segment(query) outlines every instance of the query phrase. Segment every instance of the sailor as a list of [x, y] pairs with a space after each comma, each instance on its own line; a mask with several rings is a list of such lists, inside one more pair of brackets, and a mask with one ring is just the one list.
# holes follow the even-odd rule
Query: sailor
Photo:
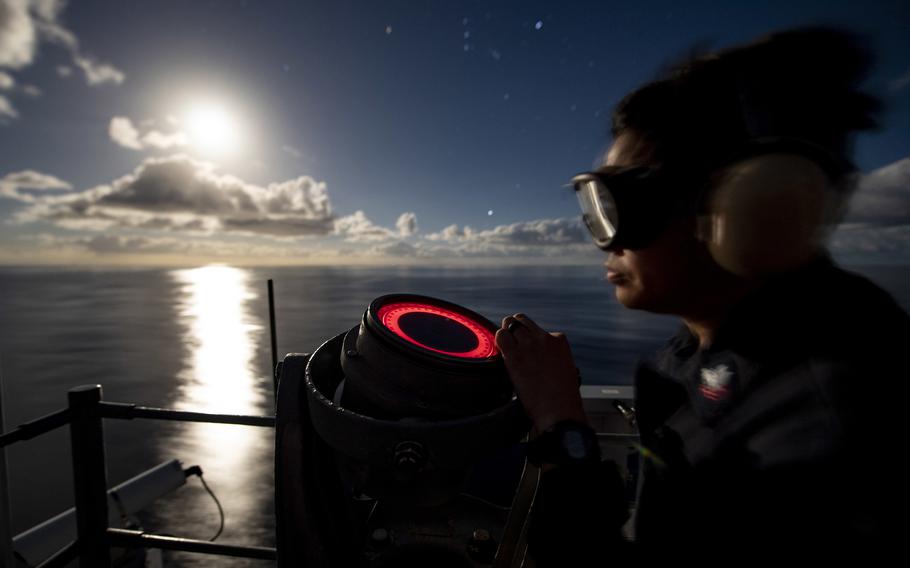
[[573, 185], [595, 243], [607, 253], [607, 278], [624, 307], [680, 316], [683, 326], [665, 347], [640, 362], [635, 377], [642, 478], [638, 493], [633, 545], [619, 533], [628, 516], [616, 465], [602, 461], [594, 432], [588, 425], [579, 394], [577, 373], [566, 336], [545, 331], [523, 313], [505, 318], [496, 337], [515, 388], [539, 435], [529, 448], [529, 459], [542, 464], [544, 471], [531, 522], [529, 544], [538, 566], [604, 565], [622, 551], [638, 559], [666, 555], [706, 562], [741, 561], [781, 554], [832, 555], [854, 550], [873, 556], [896, 544], [896, 515], [903, 516], [902, 461], [905, 428], [898, 419], [909, 374], [910, 318], [887, 293], [863, 277], [843, 270], [829, 256], [825, 239], [843, 216], [857, 176], [851, 161], [851, 133], [874, 127], [879, 102], [857, 88], [870, 66], [871, 55], [852, 34], [828, 28], [805, 28], [775, 33], [748, 44], [690, 58], [622, 99], [613, 113], [613, 143], [601, 169], [575, 177]]

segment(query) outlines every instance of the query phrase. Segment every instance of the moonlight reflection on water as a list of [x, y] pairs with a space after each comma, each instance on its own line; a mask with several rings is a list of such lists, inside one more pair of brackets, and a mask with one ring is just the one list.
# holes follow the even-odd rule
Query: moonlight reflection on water
[[[271, 396], [264, 385], [271, 385], [256, 369], [256, 347], [263, 329], [252, 312], [251, 302], [257, 298], [249, 271], [225, 266], [207, 266], [202, 268], [172, 271], [171, 275], [179, 285], [178, 316], [185, 352], [175, 403], [175, 408], [212, 413], [248, 414], [268, 414]], [[273, 431], [267, 428], [201, 423], [184, 423], [175, 437], [165, 442], [162, 453], [169, 451], [188, 464], [200, 464], [206, 479], [221, 500], [225, 510], [226, 522], [224, 534], [219, 540], [226, 542], [262, 545], [271, 545], [269, 536], [262, 533], [269, 528], [268, 512], [263, 509], [263, 492], [272, 491], [272, 449]], [[165, 509], [163, 521], [200, 533], [186, 536], [209, 538], [217, 528], [217, 512], [206, 494], [195, 491], [184, 495], [185, 502]], [[187, 555], [179, 561], [181, 565], [211, 565], [213, 558]], [[218, 558], [219, 565], [245, 565], [247, 561]]]

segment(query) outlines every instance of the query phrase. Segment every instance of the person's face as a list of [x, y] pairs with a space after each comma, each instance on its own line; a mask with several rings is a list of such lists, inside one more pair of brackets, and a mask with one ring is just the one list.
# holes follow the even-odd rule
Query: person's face
[[[618, 249], [611, 252], [606, 263], [608, 281], [616, 286], [615, 293], [620, 303], [629, 308], [662, 313], [681, 314], [687, 310], [687, 304], [693, 301], [705, 274], [705, 248], [695, 237], [694, 220], [690, 218], [674, 218], [655, 240], [645, 247], [637, 250]], [[623, 133], [615, 141], [608, 153], [604, 166], [655, 165], [652, 148], [645, 140], [633, 133]]]

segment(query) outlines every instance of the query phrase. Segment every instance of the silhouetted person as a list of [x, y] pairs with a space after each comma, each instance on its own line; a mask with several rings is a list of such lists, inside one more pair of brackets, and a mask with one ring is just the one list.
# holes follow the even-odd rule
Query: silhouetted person
[[830, 259], [824, 239], [843, 215], [856, 175], [851, 160], [851, 133], [875, 127], [879, 102], [857, 89], [872, 60], [867, 50], [851, 34], [821, 27], [776, 33], [742, 46], [690, 58], [622, 99], [613, 115], [613, 142], [602, 169], [574, 179], [589, 230], [608, 255], [605, 265], [619, 301], [626, 307], [680, 316], [683, 326], [666, 346], [640, 363], [635, 376], [637, 421], [641, 438], [641, 478], [633, 546], [625, 545], [619, 529], [627, 517], [615, 466], [601, 462], [582, 408], [574, 363], [565, 336], [545, 332], [523, 314], [507, 317], [496, 337], [517, 393], [543, 439], [535, 451], [546, 468], [532, 519], [529, 545], [539, 565], [605, 565], [619, 555], [635, 558], [669, 556], [707, 563], [737, 563], [784, 554], [826, 557], [857, 550], [873, 557], [894, 546], [906, 502], [902, 479], [904, 382], [909, 379], [910, 320], [889, 295], [863, 277], [842, 270]]

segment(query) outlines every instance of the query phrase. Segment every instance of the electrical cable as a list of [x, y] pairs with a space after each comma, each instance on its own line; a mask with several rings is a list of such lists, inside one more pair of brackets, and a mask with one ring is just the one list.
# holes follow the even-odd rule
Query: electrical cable
[[188, 477], [192, 475], [198, 476], [204, 488], [214, 501], [218, 509], [220, 518], [220, 525], [215, 535], [208, 540], [213, 542], [222, 534], [225, 523], [225, 516], [223, 508], [218, 498], [208, 485], [204, 479], [201, 467], [197, 465], [184, 470], [184, 474]]

